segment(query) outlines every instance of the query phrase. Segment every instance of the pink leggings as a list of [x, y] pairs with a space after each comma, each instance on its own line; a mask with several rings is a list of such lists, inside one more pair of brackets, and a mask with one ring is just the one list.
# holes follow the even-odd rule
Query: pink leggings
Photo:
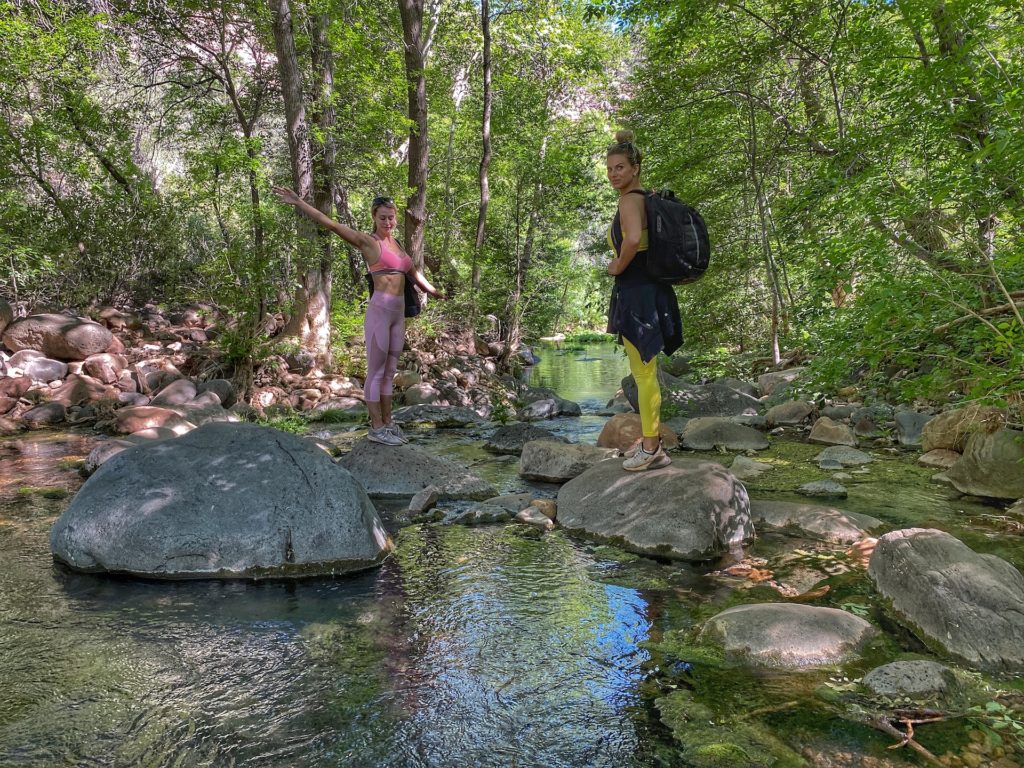
[[370, 298], [364, 322], [365, 340], [367, 359], [367, 372], [364, 388], [365, 401], [379, 402], [382, 395], [391, 397], [393, 390], [393, 380], [397, 369], [399, 356], [404, 346], [404, 313], [405, 301], [403, 295], [393, 295], [377, 291]]

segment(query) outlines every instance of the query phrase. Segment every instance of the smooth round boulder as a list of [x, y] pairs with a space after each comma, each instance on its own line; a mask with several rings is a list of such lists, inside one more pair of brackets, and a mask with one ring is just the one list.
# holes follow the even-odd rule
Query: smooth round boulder
[[755, 451], [768, 449], [770, 445], [766, 435], [750, 426], [740, 425], [727, 417], [695, 417], [687, 422], [681, 433], [681, 445], [688, 450], [706, 451], [717, 450]]
[[945, 449], [963, 453], [969, 436], [978, 430], [987, 430], [986, 425], [993, 424], [1000, 427], [1006, 420], [1006, 411], [1002, 408], [974, 404], [965, 407], [941, 413], [928, 420], [922, 431], [921, 451], [926, 453], [936, 449]]
[[216, 394], [224, 408], [230, 408], [237, 400], [237, 394], [233, 383], [226, 379], [212, 379], [200, 382], [197, 386], [197, 394], [200, 395], [210, 392]]
[[96, 355], [92, 355], [85, 360], [83, 366], [84, 372], [105, 384], [114, 384], [119, 380], [121, 372], [127, 368], [127, 359], [122, 355], [116, 354], [102, 353]]
[[874, 694], [891, 698], [908, 697], [919, 700], [943, 695], [957, 687], [957, 678], [953, 670], [939, 663], [927, 660], [909, 660], [892, 662], [873, 669], [864, 676], [861, 683]]
[[24, 349], [15, 353], [9, 360], [9, 366], [20, 369], [24, 375], [29, 376], [33, 381], [44, 383], [62, 379], [68, 374], [68, 365], [64, 362], [48, 358], [39, 351], [32, 349]]
[[21, 419], [26, 425], [33, 427], [42, 427], [57, 424], [65, 421], [67, 414], [66, 406], [58, 402], [48, 402], [29, 410], [22, 414]]
[[[151, 406], [161, 407], [182, 405], [191, 401], [197, 396], [198, 392], [196, 385], [190, 380], [186, 378], [182, 378], [169, 383], [158, 391], [151, 399]], [[217, 403], [219, 406], [220, 400], [218, 395]]]
[[24, 349], [38, 349], [48, 357], [64, 360], [84, 360], [94, 354], [106, 352], [113, 340], [112, 332], [102, 325], [87, 319], [59, 314], [36, 314], [16, 321], [10, 324], [3, 333], [3, 343], [14, 352]]
[[146, 405], [147, 406], [130, 406], [119, 409], [115, 413], [116, 422], [115, 431], [122, 434], [130, 434], [145, 429], [157, 427], [166, 427], [180, 434], [190, 431], [195, 428], [195, 424], [187, 420], [176, 412], [170, 409]]
[[847, 425], [836, 421], [826, 416], [821, 416], [815, 422], [808, 437], [808, 442], [829, 445], [843, 445], [856, 447], [858, 441], [852, 429]]
[[962, 457], [948, 470], [947, 475], [954, 486], [963, 493], [984, 497], [1000, 499], [1014, 499], [1024, 496], [1024, 431], [1001, 428], [992, 433], [981, 431], [973, 433], [967, 440]]
[[422, 405], [431, 405], [437, 403], [442, 397], [441, 392], [430, 383], [419, 382], [407, 386], [402, 393], [402, 402], [409, 406]]
[[544, 482], [559, 483], [573, 479], [598, 462], [615, 455], [617, 449], [601, 448], [587, 444], [572, 444], [550, 439], [528, 441], [524, 446], [520, 461], [519, 473], [522, 478]]
[[869, 531], [882, 525], [882, 521], [873, 517], [831, 507], [782, 501], [764, 500], [752, 500], [750, 504], [751, 516], [755, 523], [762, 523], [770, 527], [781, 529], [795, 529], [804, 534], [827, 541], [848, 544], [856, 542], [867, 535]]
[[720, 613], [710, 619], [701, 631], [700, 638], [721, 646], [730, 660], [759, 667], [804, 669], [816, 667], [840, 665], [856, 657], [863, 648], [877, 633], [874, 627], [862, 618], [838, 609], [787, 603], [769, 603], [736, 606]]
[[815, 412], [815, 406], [807, 401], [794, 400], [772, 406], [765, 414], [766, 421], [769, 426], [796, 426], [802, 424], [813, 416]]
[[694, 459], [674, 458], [672, 464], [660, 469], [637, 472], [624, 470], [620, 459], [603, 460], [562, 486], [557, 497], [558, 521], [566, 529], [611, 542], [628, 550], [641, 554], [696, 562], [705, 561], [738, 549], [753, 539], [754, 534], [746, 489], [727, 469], [718, 464]]
[[996, 556], [976, 553], [956, 538], [940, 530], [912, 528], [892, 532], [880, 537], [869, 562], [868, 573], [880, 594], [888, 601], [895, 616], [923, 641], [979, 669], [998, 672], [1024, 672], [1024, 575], [1009, 563]]
[[307, 440], [278, 430], [241, 423], [212, 423], [179, 438], [134, 446], [107, 460], [85, 484], [51, 529], [51, 549], [56, 560], [80, 571], [121, 573], [154, 578], [254, 578], [334, 575], [376, 566], [391, 550], [391, 543], [369, 498], [353, 477]]

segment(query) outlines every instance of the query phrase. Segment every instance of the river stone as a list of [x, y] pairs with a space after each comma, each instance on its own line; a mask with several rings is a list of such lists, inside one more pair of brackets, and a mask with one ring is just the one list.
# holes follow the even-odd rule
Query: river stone
[[432, 484], [439, 488], [439, 500], [486, 499], [495, 495], [495, 490], [490, 484], [461, 465], [451, 460], [434, 456], [413, 445], [388, 446], [362, 439], [355, 443], [351, 451], [338, 460], [338, 464], [348, 470], [363, 486], [371, 498], [410, 498]]
[[869, 564], [868, 573], [879, 593], [889, 601], [895, 615], [923, 640], [973, 667], [994, 672], [1024, 672], [1024, 576], [1008, 562], [993, 555], [978, 554], [949, 534], [933, 529], [912, 528], [891, 532], [879, 538]]
[[115, 411], [115, 431], [122, 434], [129, 434], [153, 427], [166, 427], [180, 434], [190, 431], [195, 428], [195, 424], [185, 419], [175, 411], [165, 408], [150, 406], [128, 406]]
[[729, 469], [736, 478], [742, 481], [743, 480], [753, 479], [772, 469], [774, 465], [767, 463], [758, 461], [742, 455], [737, 455], [734, 459]]
[[491, 435], [484, 447], [488, 451], [502, 455], [521, 455], [525, 444], [533, 440], [547, 440], [559, 442], [568, 442], [563, 438], [559, 437], [547, 430], [529, 423], [517, 423], [499, 427]]
[[[761, 411], [761, 404], [759, 400], [720, 384], [694, 385], [666, 376], [670, 381], [661, 385], [663, 405], [670, 404], [676, 408], [683, 417], [755, 415]], [[638, 412], [637, 387], [631, 375], [622, 380], [623, 390], [634, 410]]]
[[8, 325], [13, 321], [14, 315], [13, 309], [7, 301], [0, 297], [0, 334], [2, 334]]
[[688, 421], [681, 435], [681, 443], [684, 449], [706, 451], [721, 449], [739, 451], [746, 450], [764, 450], [770, 447], [769, 441], [764, 434], [750, 427], [735, 423], [730, 418], [710, 416], [693, 418]]
[[425, 513], [434, 507], [439, 499], [440, 495], [440, 489], [433, 485], [426, 487], [414, 495], [410, 501], [407, 512], [411, 515], [416, 515]]
[[838, 609], [786, 603], [767, 603], [736, 606], [720, 613], [710, 619], [700, 632], [700, 639], [720, 644], [729, 660], [760, 667], [801, 669], [816, 667], [841, 665], [855, 658], [876, 633], [875, 628], [862, 618]]
[[812, 417], [815, 411], [815, 407], [811, 402], [795, 400], [772, 406], [765, 414], [767, 424], [771, 427], [780, 426], [794, 426], [802, 424]]
[[[821, 468], [833, 469], [835, 464], [845, 467], [861, 465], [870, 463], [874, 460], [867, 454], [854, 448], [846, 446], [832, 446], [819, 452], [815, 458]], [[823, 466], [829, 462], [829, 466]]]
[[16, 377], [0, 378], [0, 397], [8, 397], [16, 400], [25, 396], [32, 387], [33, 383], [30, 377], [26, 376], [14, 376]]
[[796, 489], [796, 492], [803, 495], [821, 498], [846, 498], [848, 494], [847, 489], [837, 481], [829, 479], [809, 482]]
[[876, 668], [867, 673], [860, 682], [874, 694], [894, 699], [906, 697], [918, 700], [945, 694], [958, 686], [955, 673], [949, 668], [939, 663], [927, 660], [908, 660], [889, 663]]
[[850, 404], [842, 404], [840, 405], [833, 405], [823, 408], [821, 412], [823, 416], [827, 416], [835, 421], [848, 421], [856, 410], [858, 406]]
[[217, 578], [330, 575], [363, 569], [380, 563], [392, 545], [369, 498], [350, 474], [334, 464], [328, 456], [300, 437], [257, 425], [216, 423], [204, 426], [178, 439], [141, 444], [110, 459], [88, 480], [51, 530], [51, 549], [56, 559], [79, 571], [105, 571], [161, 578]]
[[[597, 440], [597, 447], [612, 448], [622, 451], [632, 446], [634, 442], [642, 436], [642, 424], [640, 415], [633, 413], [622, 413], [614, 416], [606, 422]], [[659, 434], [663, 445], [667, 450], [677, 447], [679, 442], [675, 432], [662, 422], [659, 426]]]
[[962, 457], [946, 473], [954, 485], [962, 493], [985, 497], [1001, 499], [1016, 499], [1024, 494], [1024, 432], [1003, 427], [992, 433], [975, 432], [968, 439]]
[[783, 529], [794, 528], [807, 535], [827, 541], [845, 544], [854, 543], [867, 535], [869, 530], [877, 528], [883, 525], [882, 521], [873, 517], [831, 507], [781, 501], [751, 500], [750, 505], [751, 516], [755, 524], [762, 523], [770, 527]]
[[394, 421], [402, 425], [416, 423], [430, 423], [439, 428], [455, 428], [481, 424], [485, 421], [472, 409], [460, 406], [419, 405], [405, 406], [394, 411], [392, 415]]
[[3, 343], [14, 352], [24, 349], [39, 350], [48, 357], [64, 360], [83, 360], [94, 354], [106, 352], [113, 340], [113, 334], [105, 327], [88, 319], [58, 314], [37, 314], [12, 322], [3, 333]]
[[533, 497], [531, 493], [515, 493], [497, 496], [485, 500], [473, 508], [478, 508], [484, 506], [499, 507], [513, 515], [526, 508], [531, 506]]
[[912, 447], [921, 446], [923, 438], [923, 431], [928, 422], [933, 418], [933, 414], [922, 413], [910, 410], [902, 410], [895, 414], [895, 419], [898, 443], [903, 446]]
[[775, 393], [779, 389], [788, 385], [799, 377], [805, 369], [802, 366], [781, 371], [777, 371], [769, 372], [760, 376], [757, 383], [763, 396], [769, 396]]
[[944, 469], [948, 469], [958, 462], [962, 455], [954, 451], [943, 449], [935, 449], [918, 457], [918, 464], [923, 466]]
[[642, 554], [692, 561], [705, 561], [737, 549], [752, 540], [754, 535], [746, 489], [730, 472], [719, 464], [693, 459], [675, 458], [670, 466], [643, 472], [630, 472], [623, 469], [621, 460], [602, 461], [567, 483], [558, 491], [557, 506], [559, 523], [566, 529], [609, 541], [625, 549]]
[[211, 379], [201, 382], [197, 386], [197, 395], [201, 395], [207, 392], [213, 392], [218, 396], [221, 405], [225, 408], [230, 408], [237, 400], [237, 393], [234, 385], [230, 380], [224, 379]]
[[115, 401], [119, 394], [119, 390], [115, 387], [106, 385], [91, 376], [71, 374], [65, 380], [57, 389], [51, 391], [50, 396], [52, 400], [63, 403], [67, 407], [97, 402], [103, 400]]
[[48, 402], [31, 409], [22, 414], [21, 421], [31, 427], [42, 427], [57, 424], [65, 421], [67, 414], [66, 406], [58, 402]]
[[545, 482], [560, 483], [573, 479], [598, 462], [615, 455], [616, 450], [611, 448], [602, 448], [586, 444], [571, 444], [548, 440], [535, 440], [525, 443], [521, 456], [519, 474], [523, 478]]
[[[196, 385], [186, 377], [171, 382], [158, 391], [152, 398], [151, 405], [161, 407], [182, 405], [191, 401], [197, 396], [198, 392]], [[219, 406], [220, 401], [218, 396], [217, 402]]]
[[552, 530], [555, 526], [554, 522], [540, 510], [533, 506], [529, 506], [515, 515], [514, 519], [520, 522], [545, 530]]
[[714, 380], [709, 383], [727, 387], [755, 399], [760, 397], [760, 392], [757, 386], [749, 382], [730, 377], [723, 377]]
[[34, 381], [44, 383], [63, 379], [68, 374], [68, 365], [62, 361], [51, 359], [34, 349], [24, 349], [14, 353], [8, 362], [9, 367], [20, 368], [23, 373]]
[[528, 387], [523, 389], [520, 395], [520, 400], [526, 405], [518, 412], [518, 418], [528, 421], [565, 416], [580, 416], [582, 412], [578, 404], [560, 397], [551, 389], [540, 387]]
[[437, 403], [441, 398], [441, 392], [430, 383], [415, 383], [404, 389], [402, 393], [402, 402], [408, 406], [423, 405], [431, 405]]
[[121, 372], [127, 369], [128, 361], [123, 355], [106, 353], [101, 353], [87, 357], [83, 364], [83, 371], [105, 384], [114, 384], [119, 380]]
[[1002, 425], [1007, 417], [1004, 409], [991, 406], [971, 405], [966, 407], [938, 414], [927, 423], [922, 432], [921, 450], [926, 453], [937, 448], [953, 450], [959, 453], [964, 452], [968, 438], [973, 432], [981, 430], [988, 424]]
[[857, 439], [850, 427], [845, 424], [839, 423], [826, 416], [822, 416], [815, 421], [808, 438], [808, 442], [829, 445], [843, 445], [856, 447]]

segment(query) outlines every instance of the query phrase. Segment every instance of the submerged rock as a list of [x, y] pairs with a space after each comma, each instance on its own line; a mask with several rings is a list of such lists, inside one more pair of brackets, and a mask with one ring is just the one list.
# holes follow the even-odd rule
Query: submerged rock
[[832, 468], [862, 465], [870, 463], [874, 460], [867, 454], [857, 449], [847, 446], [831, 446], [818, 453], [814, 460], [823, 468]]
[[834, 480], [830, 479], [810, 482], [800, 486], [796, 491], [803, 495], [824, 498], [846, 498], [848, 494], [847, 489], [841, 484]]
[[559, 522], [563, 527], [607, 540], [627, 550], [643, 554], [694, 561], [704, 561], [741, 547], [754, 537], [746, 489], [728, 470], [718, 464], [691, 459], [675, 458], [670, 466], [644, 472], [630, 472], [623, 469], [619, 459], [600, 462], [563, 486], [559, 491], [557, 505]]
[[881, 594], [890, 601], [894, 614], [924, 641], [962, 660], [973, 667], [996, 672], [1024, 672], [1024, 576], [1008, 562], [992, 555], [978, 554], [949, 534], [933, 529], [912, 528], [889, 533], [879, 539], [869, 564], [868, 574]]
[[50, 532], [53, 557], [77, 570], [113, 572], [160, 578], [224, 578], [336, 574], [369, 567], [379, 563], [392, 547], [370, 500], [350, 474], [332, 463], [329, 457], [301, 437], [249, 424], [213, 423], [173, 440], [151, 442], [131, 448], [111, 458], [88, 480]]
[[855, 658], [867, 643], [878, 633], [871, 624], [857, 616], [837, 609], [796, 604], [769, 603], [736, 606], [720, 613], [710, 619], [701, 631], [700, 638], [721, 645], [728, 659], [755, 666], [778, 668], [805, 668], [838, 665]]
[[832, 542], [848, 544], [861, 540], [870, 530], [880, 527], [883, 523], [877, 518], [831, 507], [780, 501], [752, 500], [750, 504], [751, 516], [755, 523], [761, 523], [774, 528], [795, 528], [803, 533]]

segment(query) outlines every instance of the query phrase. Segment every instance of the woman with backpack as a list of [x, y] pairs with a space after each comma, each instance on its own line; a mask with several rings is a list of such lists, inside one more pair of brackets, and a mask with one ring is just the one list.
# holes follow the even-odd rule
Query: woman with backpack
[[642, 471], [666, 466], [672, 462], [661, 445], [660, 434], [661, 395], [656, 357], [660, 351], [670, 356], [682, 343], [680, 312], [672, 285], [651, 278], [646, 268], [648, 239], [645, 205], [646, 192], [640, 185], [642, 153], [634, 143], [632, 131], [617, 131], [616, 141], [606, 149], [607, 178], [619, 195], [617, 210], [609, 230], [609, 242], [615, 254], [606, 270], [615, 277], [609, 308], [608, 332], [616, 334], [625, 349], [638, 390], [638, 400], [643, 436], [625, 453], [624, 470]]
[[373, 284], [364, 322], [367, 370], [364, 386], [364, 397], [372, 424], [367, 436], [370, 441], [393, 446], [409, 442], [400, 427], [392, 421], [393, 380], [404, 344], [404, 336], [407, 280], [428, 294], [441, 298], [447, 297], [437, 290], [414, 265], [392, 234], [397, 226], [397, 209], [393, 199], [385, 197], [374, 197], [371, 210], [375, 232], [369, 234], [352, 229], [334, 220], [303, 200], [292, 189], [273, 186], [273, 191], [280, 201], [293, 206], [316, 223], [332, 231], [363, 254]]

